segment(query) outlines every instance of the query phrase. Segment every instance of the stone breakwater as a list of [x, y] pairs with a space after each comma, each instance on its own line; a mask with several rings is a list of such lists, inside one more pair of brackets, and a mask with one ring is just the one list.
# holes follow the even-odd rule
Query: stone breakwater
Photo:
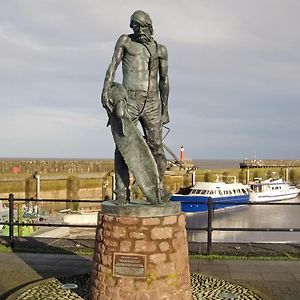
[[[131, 299], [153, 299], [157, 300], [162, 299], [185, 300], [191, 299], [190, 279], [185, 224], [185, 217], [183, 214], [160, 217], [130, 217], [124, 216], [120, 217], [104, 215], [100, 213], [98, 221], [101, 229], [97, 229], [94, 257], [91, 278], [91, 299], [116, 299], [128, 300]], [[136, 275], [132, 276], [121, 276], [116, 274], [116, 262], [114, 259], [116, 253], [133, 256], [144, 255], [144, 265], [137, 266], [131, 265], [133, 269], [125, 271], [132, 275], [131, 271], [136, 270]], [[126, 266], [126, 262], [122, 266]]]

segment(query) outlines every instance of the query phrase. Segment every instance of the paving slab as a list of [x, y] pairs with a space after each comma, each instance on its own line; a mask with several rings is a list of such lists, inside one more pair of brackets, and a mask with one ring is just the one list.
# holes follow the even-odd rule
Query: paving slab
[[[190, 264], [191, 272], [206, 275], [214, 276], [218, 278], [230, 281], [260, 292], [269, 300], [300, 300], [300, 261], [281, 261], [235, 260], [191, 259]], [[92, 257], [62, 254], [13, 253], [0, 253], [0, 299], [6, 299], [9, 293], [25, 285], [38, 280], [53, 277], [58, 277], [79, 274], [88, 273], [91, 267]]]

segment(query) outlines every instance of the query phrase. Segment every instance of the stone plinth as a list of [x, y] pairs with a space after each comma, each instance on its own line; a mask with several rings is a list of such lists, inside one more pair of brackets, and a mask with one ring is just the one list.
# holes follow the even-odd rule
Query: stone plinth
[[[102, 211], [99, 215], [91, 279], [90, 300], [140, 300], [144, 299], [153, 300], [191, 300], [191, 294], [188, 253], [185, 223], [185, 217], [180, 210], [180, 203], [171, 203], [166, 206], [148, 206], [136, 204], [131, 204], [127, 206], [117, 206], [108, 201], [102, 205]], [[129, 206], [134, 208], [128, 211]], [[133, 213], [130, 216], [129, 211]]]

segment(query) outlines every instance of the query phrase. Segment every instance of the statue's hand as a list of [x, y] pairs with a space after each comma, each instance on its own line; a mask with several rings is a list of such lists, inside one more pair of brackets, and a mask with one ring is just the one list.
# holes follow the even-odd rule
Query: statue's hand
[[166, 112], [162, 114], [162, 125], [169, 123], [169, 116], [168, 112]]
[[104, 108], [110, 113], [112, 113], [113, 109], [113, 108], [109, 100], [109, 98], [108, 93], [104, 92], [103, 92], [101, 97], [101, 101]]

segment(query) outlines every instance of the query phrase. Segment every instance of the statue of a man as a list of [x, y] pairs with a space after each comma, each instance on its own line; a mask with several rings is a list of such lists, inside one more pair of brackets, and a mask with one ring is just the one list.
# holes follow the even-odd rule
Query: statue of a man
[[[167, 163], [162, 142], [162, 126], [169, 122], [168, 107], [169, 86], [168, 75], [168, 56], [166, 47], [157, 43], [153, 37], [153, 31], [152, 22], [148, 14], [140, 10], [133, 13], [130, 20], [130, 27], [133, 31], [133, 34], [123, 34], [117, 41], [111, 63], [106, 73], [102, 94], [102, 105], [109, 111], [113, 110], [110, 100], [110, 90], [113, 84], [117, 68], [122, 61], [123, 80], [122, 84], [127, 91], [128, 96], [126, 108], [131, 120], [136, 124], [140, 121], [145, 138], [157, 165], [158, 172], [161, 191], [161, 201], [167, 201], [170, 196], [163, 188], [162, 183]], [[125, 162], [118, 148], [116, 146], [115, 155], [116, 191], [117, 202], [122, 203], [126, 203], [130, 201], [129, 180], [129, 172]]]

